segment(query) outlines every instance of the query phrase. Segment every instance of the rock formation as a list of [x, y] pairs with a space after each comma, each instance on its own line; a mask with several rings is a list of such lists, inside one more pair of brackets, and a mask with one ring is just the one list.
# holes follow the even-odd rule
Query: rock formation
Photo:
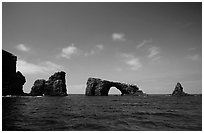
[[34, 85], [31, 89], [30, 95], [33, 96], [44, 96], [42, 95], [49, 96], [66, 96], [67, 94], [66, 84], [65, 75], [66, 73], [62, 71], [60, 72], [58, 72], [53, 75], [46, 81], [43, 79], [39, 79], [34, 82]]
[[115, 82], [104, 80], [97, 78], [89, 78], [87, 82], [86, 93], [87, 96], [108, 96], [108, 93], [111, 87], [115, 87], [121, 91], [121, 95], [140, 95], [144, 93], [140, 90], [139, 89], [136, 85], [133, 85], [125, 83]]
[[183, 88], [179, 82], [178, 82], [175, 87], [174, 92], [173, 90], [172, 96], [190, 96], [190, 94], [188, 94], [184, 92], [183, 93]]
[[45, 84], [46, 81], [43, 79], [39, 79], [35, 81], [33, 87], [32, 86], [30, 94], [33, 96], [43, 96], [44, 92], [44, 88]]
[[2, 50], [2, 94], [3, 96], [8, 95], [26, 95], [23, 91], [23, 86], [26, 81], [25, 77], [24, 77], [20, 71], [16, 72], [16, 66], [17, 56], [15, 56], [12, 54], [4, 50]]

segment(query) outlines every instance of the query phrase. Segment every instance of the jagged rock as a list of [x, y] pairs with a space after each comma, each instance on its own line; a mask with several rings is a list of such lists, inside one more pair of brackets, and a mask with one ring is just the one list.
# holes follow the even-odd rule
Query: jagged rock
[[45, 82], [45, 91], [44, 95], [53, 96], [65, 96], [67, 95], [65, 76], [66, 73], [62, 71], [60, 72], [58, 72], [51, 76], [48, 81]]
[[11, 95], [24, 95], [23, 88], [23, 86], [26, 81], [25, 77], [24, 77], [20, 71], [17, 71], [16, 75], [15, 76], [14, 82], [11, 86], [12, 91]]
[[[85, 95], [90, 96], [108, 96], [108, 93], [111, 87], [115, 87], [121, 91], [121, 95], [135, 95], [142, 94], [144, 93], [140, 90], [139, 89], [136, 85], [133, 85], [125, 83], [115, 82], [104, 80], [97, 78], [89, 78], [87, 82], [86, 93]], [[138, 93], [139, 92], [141, 93]]]
[[2, 94], [3, 96], [8, 95], [26, 95], [23, 91], [23, 86], [26, 81], [25, 77], [24, 77], [20, 71], [16, 72], [16, 66], [17, 56], [15, 56], [12, 54], [4, 50], [2, 50], [2, 81], [3, 81], [2, 86]]
[[58, 72], [53, 75], [46, 81], [42, 79], [41, 80], [37, 80], [34, 82], [34, 86], [31, 88], [31, 92], [30, 95], [35, 96], [43, 96], [41, 95], [50, 96], [66, 96], [67, 94], [66, 84], [65, 75], [66, 73], [62, 71], [60, 72]]
[[183, 93], [183, 88], [181, 84], [178, 82], [175, 87], [174, 92], [173, 90], [172, 96], [190, 96], [190, 94], [188, 94], [184, 92]]
[[34, 85], [31, 89], [30, 95], [35, 96], [43, 96], [44, 92], [44, 88], [45, 84], [46, 81], [43, 79], [39, 79], [35, 81], [34, 84]]

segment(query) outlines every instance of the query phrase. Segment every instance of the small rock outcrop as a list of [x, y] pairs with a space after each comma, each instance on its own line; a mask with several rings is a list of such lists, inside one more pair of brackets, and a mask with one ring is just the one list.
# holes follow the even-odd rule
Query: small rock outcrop
[[108, 93], [111, 87], [115, 87], [121, 91], [121, 95], [140, 95], [144, 93], [135, 85], [124, 83], [108, 81], [109, 80], [104, 80], [97, 78], [89, 78], [87, 82], [86, 93], [85, 95], [90, 96], [108, 96]]
[[172, 96], [190, 96], [190, 94], [185, 93], [183, 90], [183, 89], [182, 85], [178, 82], [175, 87], [174, 92], [173, 90]]
[[15, 56], [12, 54], [4, 50], [2, 50], [2, 94], [3, 96], [10, 95], [26, 95], [23, 91], [23, 85], [25, 84], [26, 80], [25, 78], [20, 71], [17, 71], [16, 73], [16, 68], [17, 56]]
[[33, 87], [31, 89], [30, 95], [33, 96], [44, 96], [42, 95], [47, 96], [67, 96], [66, 82], [65, 77], [66, 73], [62, 71], [60, 72], [58, 72], [53, 75], [46, 81], [43, 79], [39, 79], [35, 81]]

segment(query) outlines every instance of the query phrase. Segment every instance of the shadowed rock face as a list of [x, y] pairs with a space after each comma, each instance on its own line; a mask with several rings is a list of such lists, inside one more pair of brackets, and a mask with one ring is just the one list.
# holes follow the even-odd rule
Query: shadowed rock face
[[178, 84], [176, 85], [174, 90], [172, 94], [174, 96], [190, 96], [190, 94], [188, 94], [184, 92], [183, 93], [183, 88], [180, 83], [176, 83]]
[[46, 81], [43, 79], [39, 79], [34, 82], [34, 86], [31, 89], [30, 95], [35, 96], [43, 96], [41, 95], [50, 96], [66, 96], [67, 94], [66, 84], [65, 75], [66, 73], [62, 71], [60, 72], [58, 72], [53, 75]]
[[44, 88], [45, 84], [46, 81], [43, 79], [39, 79], [35, 81], [34, 84], [34, 85], [31, 89], [30, 95], [31, 94], [33, 96], [43, 96], [44, 92]]
[[4, 50], [2, 50], [2, 94], [3, 96], [8, 95], [25, 95], [25, 93], [23, 91], [23, 86], [26, 81], [25, 77], [24, 77], [20, 71], [17, 71], [16, 73], [16, 66], [17, 56], [15, 56], [12, 54]]
[[121, 95], [134, 95], [143, 94], [143, 92], [135, 85], [128, 84], [124, 83], [116, 82], [109, 81], [96, 78], [89, 78], [87, 82], [86, 93], [87, 96], [108, 96], [108, 93], [111, 87], [115, 87], [121, 91]]

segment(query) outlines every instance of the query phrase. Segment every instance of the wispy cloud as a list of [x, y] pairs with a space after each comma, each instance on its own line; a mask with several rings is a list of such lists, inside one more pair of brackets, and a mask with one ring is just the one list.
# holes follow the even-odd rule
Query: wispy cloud
[[188, 55], [187, 58], [193, 61], [196, 61], [201, 59], [199, 55], [197, 54], [193, 55]]
[[130, 54], [123, 53], [122, 55], [121, 53], [121, 57], [124, 58], [124, 62], [131, 67], [130, 68], [130, 69], [135, 71], [142, 67], [142, 65], [139, 58], [135, 57], [134, 55]]
[[144, 41], [136, 46], [137, 50], [138, 49], [144, 46], [145, 44], [150, 43], [153, 41], [151, 40], [144, 40]]
[[96, 45], [90, 52], [85, 52], [84, 55], [86, 56], [90, 56], [95, 54], [95, 53], [100, 51], [104, 49], [104, 45], [100, 44]]
[[140, 62], [139, 58], [132, 58], [134, 59], [130, 59], [126, 61], [126, 64], [130, 65], [132, 70], [137, 70], [142, 66]]
[[57, 57], [63, 57], [69, 59], [71, 59], [71, 56], [74, 55], [79, 55], [90, 56], [96, 54], [98, 52], [102, 51], [104, 49], [104, 45], [102, 44], [95, 45], [90, 51], [91, 52], [87, 52], [83, 50], [76, 47], [75, 44], [72, 43], [71, 45], [64, 48], [62, 50], [60, 55], [57, 55]]
[[50, 72], [54, 72], [60, 70], [64, 69], [63, 68], [63, 67], [50, 61], [45, 61], [41, 63], [37, 64], [30, 63], [24, 60], [18, 59], [17, 64], [17, 70], [21, 71], [24, 74], [39, 74], [37, 73], [45, 74], [49, 74]]
[[158, 47], [154, 46], [153, 46], [148, 49], [149, 53], [148, 58], [152, 58], [159, 54], [160, 53], [160, 49]]
[[30, 50], [30, 48], [24, 44], [19, 44], [15, 47], [19, 50], [25, 52], [29, 52]]
[[95, 46], [97, 47], [96, 48], [99, 50], [103, 50], [104, 46], [105, 45], [99, 44]]
[[112, 39], [115, 41], [126, 41], [125, 36], [125, 34], [121, 33], [113, 33], [112, 35]]
[[72, 55], [74, 55], [75, 53], [75, 55], [78, 54], [79, 54], [79, 49], [76, 47], [75, 47], [73, 43], [71, 45], [64, 48], [62, 50], [61, 56], [65, 58], [70, 59]]

